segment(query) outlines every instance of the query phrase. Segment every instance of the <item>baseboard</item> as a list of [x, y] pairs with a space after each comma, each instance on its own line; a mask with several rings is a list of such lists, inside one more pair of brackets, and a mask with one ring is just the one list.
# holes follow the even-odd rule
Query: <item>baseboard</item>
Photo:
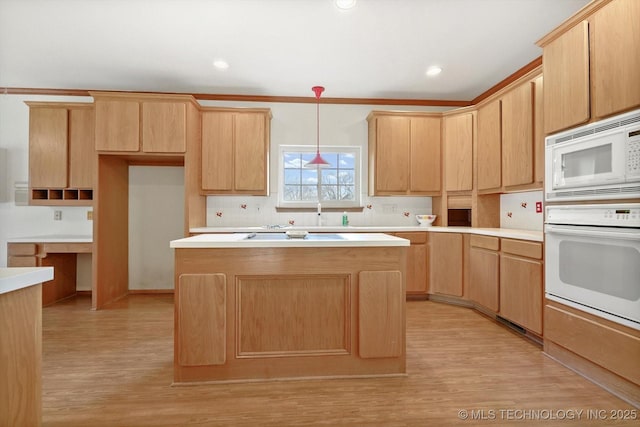
[[468, 300], [464, 299], [460, 297], [451, 296], [438, 294], [429, 294], [427, 298], [431, 301], [461, 306], [469, 308], [475, 308], [474, 303]]
[[544, 354], [548, 357], [561, 364], [588, 380], [640, 410], [640, 386], [633, 383], [576, 354], [546, 339], [544, 345]]
[[142, 294], [174, 294], [174, 289], [130, 289], [127, 293], [137, 295]]

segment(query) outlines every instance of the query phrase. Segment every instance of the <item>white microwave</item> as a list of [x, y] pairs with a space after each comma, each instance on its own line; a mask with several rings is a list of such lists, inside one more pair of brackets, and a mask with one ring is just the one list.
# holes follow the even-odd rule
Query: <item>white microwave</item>
[[545, 140], [545, 201], [562, 201], [612, 199], [626, 199], [640, 197], [640, 110], [634, 111], [549, 136]]

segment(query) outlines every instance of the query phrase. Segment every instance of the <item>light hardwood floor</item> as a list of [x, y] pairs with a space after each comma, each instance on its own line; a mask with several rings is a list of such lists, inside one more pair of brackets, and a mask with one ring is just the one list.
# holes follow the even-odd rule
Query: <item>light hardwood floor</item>
[[[539, 347], [470, 309], [427, 301], [407, 302], [407, 378], [304, 380], [172, 387], [173, 335], [173, 296], [159, 295], [130, 295], [101, 311], [90, 311], [90, 297], [76, 297], [43, 309], [43, 426], [175, 426], [192, 425], [229, 426], [299, 426], [303, 425], [368, 426], [528, 425], [567, 426], [638, 425], [638, 419], [615, 423], [610, 419], [612, 410], [634, 410], [631, 406], [543, 355]], [[467, 410], [470, 418], [462, 421], [458, 413]], [[537, 416], [547, 420], [532, 422], [530, 418]], [[604, 410], [595, 416], [588, 410]]]

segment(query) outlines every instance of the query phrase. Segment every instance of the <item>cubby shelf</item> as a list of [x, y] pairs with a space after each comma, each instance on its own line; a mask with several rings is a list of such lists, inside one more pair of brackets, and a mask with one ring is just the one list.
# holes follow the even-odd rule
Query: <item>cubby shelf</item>
[[30, 192], [30, 205], [63, 205], [86, 206], [91, 206], [93, 203], [93, 189], [86, 189], [68, 188], [62, 189], [40, 188], [32, 188]]

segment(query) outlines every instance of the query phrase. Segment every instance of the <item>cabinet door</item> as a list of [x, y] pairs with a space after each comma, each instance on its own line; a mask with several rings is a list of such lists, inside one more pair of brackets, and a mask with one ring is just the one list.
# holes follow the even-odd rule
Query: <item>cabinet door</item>
[[410, 240], [411, 243], [408, 249], [407, 254], [406, 283], [406, 290], [407, 294], [426, 294], [428, 287], [428, 255], [427, 236], [426, 232], [419, 232], [415, 233], [407, 232], [394, 233], [395, 236]]
[[462, 234], [458, 233], [431, 233], [429, 237], [430, 245], [430, 289], [431, 293], [437, 293], [455, 296], [463, 296], [463, 241]]
[[472, 190], [473, 183], [472, 178], [473, 115], [469, 113], [452, 116], [444, 117], [445, 183], [446, 191], [455, 191]]
[[534, 80], [534, 98], [533, 102], [534, 108], [534, 134], [533, 138], [534, 148], [534, 182], [543, 184], [544, 179], [544, 172], [545, 140], [543, 116], [544, 116], [543, 107], [543, 92], [544, 88], [543, 75]]
[[409, 175], [409, 162], [410, 120], [406, 117], [378, 117], [376, 120], [376, 139], [375, 154], [375, 192], [381, 192], [406, 193], [408, 189]]
[[409, 159], [410, 167], [410, 181], [409, 192], [439, 192], [441, 187], [440, 176], [441, 152], [440, 148], [441, 144], [441, 121], [439, 118], [425, 117], [415, 117], [410, 119], [410, 155]]
[[589, 88], [589, 62], [588, 23], [583, 21], [544, 47], [543, 54], [543, 74], [545, 79], [544, 96], [544, 125], [545, 133], [548, 134], [586, 122], [590, 119]]
[[234, 190], [247, 191], [258, 193], [266, 194], [267, 190], [267, 170], [268, 148], [268, 140], [266, 136], [266, 118], [264, 114], [254, 113], [239, 113], [234, 116]]
[[505, 187], [533, 183], [533, 100], [531, 83], [528, 82], [503, 95], [502, 101], [502, 183]]
[[543, 301], [542, 262], [537, 260], [519, 257], [502, 253], [500, 261], [500, 314], [515, 323], [538, 334], [542, 334], [542, 305]]
[[202, 190], [225, 190], [229, 191], [233, 189], [233, 113], [223, 112], [206, 112], [202, 114]]
[[636, 0], [616, 0], [608, 4], [596, 12], [591, 19], [592, 73], [591, 77], [593, 109], [593, 117], [600, 118], [640, 106], [640, 31], [640, 3]]
[[101, 151], [129, 151], [134, 152], [139, 151], [139, 126], [140, 122], [139, 101], [95, 100], [95, 136], [96, 150]]
[[93, 177], [95, 158], [94, 138], [95, 120], [94, 108], [69, 109], [69, 188], [90, 189], [93, 187]]
[[62, 188], [67, 187], [68, 137], [68, 116], [66, 108], [54, 108], [39, 107], [30, 109], [29, 116], [29, 178], [31, 187]]
[[152, 153], [184, 153], [186, 149], [186, 104], [177, 102], [150, 102], [142, 102], [142, 151]]
[[501, 107], [500, 100], [496, 100], [479, 108], [477, 114], [477, 161], [478, 189], [482, 190], [498, 188], [502, 185], [501, 170]]
[[499, 253], [480, 248], [470, 247], [470, 271], [469, 296], [471, 300], [495, 312], [498, 312], [499, 306]]

